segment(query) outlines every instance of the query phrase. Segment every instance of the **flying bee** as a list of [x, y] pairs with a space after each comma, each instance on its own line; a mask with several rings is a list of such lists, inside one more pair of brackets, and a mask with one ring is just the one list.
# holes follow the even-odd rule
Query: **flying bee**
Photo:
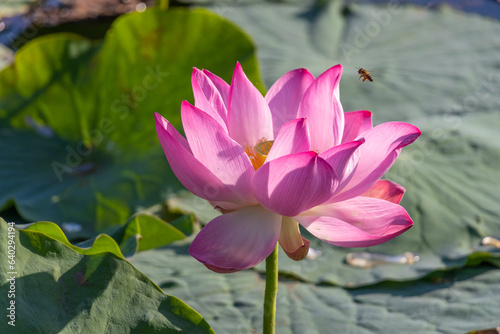
[[363, 78], [363, 82], [365, 82], [367, 80], [371, 82], [373, 82], [373, 78], [367, 70], [363, 68], [358, 68], [358, 72], [357, 72], [360, 76], [359, 75], [359, 79]]

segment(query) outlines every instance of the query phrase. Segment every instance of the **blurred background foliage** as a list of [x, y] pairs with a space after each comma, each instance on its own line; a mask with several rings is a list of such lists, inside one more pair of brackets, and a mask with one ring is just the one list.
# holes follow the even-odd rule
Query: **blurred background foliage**
[[[335, 325], [337, 333], [461, 333], [500, 326], [496, 312], [500, 304], [494, 293], [500, 285], [500, 242], [484, 243], [484, 237], [500, 238], [500, 140], [496, 134], [500, 125], [500, 61], [499, 3], [492, 1], [463, 2], [349, 1], [262, 1], [226, 0], [172, 1], [167, 12], [153, 9], [154, 2], [126, 1], [26, 1], [0, 3], [0, 122], [0, 217], [17, 222], [23, 239], [18, 262], [29, 287], [23, 295], [25, 304], [36, 303], [28, 292], [38, 288], [42, 297], [53, 291], [44, 313], [55, 314], [65, 283], [54, 274], [63, 269], [53, 267], [53, 252], [78, 283], [67, 310], [79, 309], [78, 314], [61, 318], [58, 330], [97, 321], [86, 313], [87, 305], [82, 303], [88, 278], [96, 269], [107, 275], [138, 277], [123, 285], [99, 282], [94, 293], [102, 296], [107, 288], [120, 296], [135, 288], [154, 298], [137, 301], [124, 327], [128, 330], [156, 327], [167, 333], [182, 328], [189, 333], [195, 333], [188, 323], [176, 323], [170, 308], [158, 310], [167, 320], [158, 324], [140, 320], [144, 305], [165, 298], [144, 273], [167, 294], [178, 297], [196, 309], [217, 333], [252, 333], [261, 331], [264, 265], [236, 274], [215, 275], [187, 254], [187, 247], [200, 226], [218, 214], [207, 203], [187, 193], [171, 173], [154, 131], [153, 112], [160, 112], [182, 131], [179, 112], [181, 100], [193, 101], [190, 82], [192, 67], [205, 68], [229, 81], [236, 61], [240, 61], [249, 77], [263, 93], [279, 77], [293, 68], [306, 67], [315, 75], [340, 62], [345, 67], [340, 89], [345, 111], [367, 109], [374, 113], [374, 122], [405, 121], [419, 126], [423, 133], [417, 142], [406, 148], [386, 177], [407, 187], [402, 203], [416, 223], [411, 230], [388, 243], [367, 249], [336, 248], [309, 237], [313, 251], [303, 262], [294, 262], [280, 254], [281, 285], [279, 292], [277, 333], [326, 333]], [[357, 267], [346, 262], [347, 254], [364, 251], [388, 262]], [[210, 331], [196, 312], [186, 311], [200, 333]], [[358, 81], [357, 67], [371, 70], [374, 83]], [[390, 260], [410, 251], [416, 263], [403, 265]], [[49, 322], [32, 322], [26, 328], [49, 328]], [[84, 300], [107, 308], [101, 297]], [[126, 258], [143, 273], [130, 272]], [[107, 315], [120, 320], [119, 307]], [[82, 252], [78, 247], [95, 249], [95, 253]], [[7, 239], [4, 223], [2, 242]], [[123, 297], [118, 303], [131, 303]]]

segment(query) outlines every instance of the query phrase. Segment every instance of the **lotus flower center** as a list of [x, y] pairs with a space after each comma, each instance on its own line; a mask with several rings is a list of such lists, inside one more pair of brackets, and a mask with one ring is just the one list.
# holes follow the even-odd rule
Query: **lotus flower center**
[[255, 170], [259, 169], [263, 165], [272, 146], [275, 141], [267, 141], [266, 138], [261, 138], [253, 148], [246, 146], [245, 151], [249, 157]]

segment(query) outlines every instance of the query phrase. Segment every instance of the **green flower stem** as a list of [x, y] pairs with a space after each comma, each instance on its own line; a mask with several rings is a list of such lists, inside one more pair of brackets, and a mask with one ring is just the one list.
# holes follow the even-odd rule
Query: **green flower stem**
[[161, 10], [167, 10], [169, 6], [169, 0], [156, 0], [155, 3], [155, 7]]
[[266, 281], [265, 294], [264, 305], [263, 328], [263, 334], [274, 334], [275, 332], [276, 299], [277, 295], [278, 285], [278, 243], [273, 252], [267, 257], [266, 262]]

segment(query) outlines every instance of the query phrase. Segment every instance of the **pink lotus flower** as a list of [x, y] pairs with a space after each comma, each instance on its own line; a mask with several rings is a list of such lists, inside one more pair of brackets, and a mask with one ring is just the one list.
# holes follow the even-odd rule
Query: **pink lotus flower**
[[389, 122], [373, 127], [370, 111], [344, 112], [339, 99], [339, 83], [342, 72], [341, 65], [334, 66], [315, 79], [306, 69], [296, 69], [283, 75], [263, 97], [244, 74], [241, 65], [237, 63], [230, 86], [210, 71], [194, 69], [192, 78], [195, 106], [184, 101], [180, 110], [187, 141], [162, 115], [156, 114], [157, 133], [172, 170], [186, 188], [196, 195], [207, 200], [223, 214], [209, 222], [194, 239], [189, 251], [192, 256], [215, 272], [232, 272], [253, 267], [269, 256], [278, 242], [289, 257], [295, 260], [304, 259], [311, 243], [300, 235], [299, 223], [316, 237], [328, 243], [343, 247], [366, 247], [386, 242], [407, 230], [414, 224], [404, 208], [398, 205], [405, 189], [390, 181], [380, 180], [381, 176], [391, 167], [403, 147], [413, 142], [420, 134], [419, 129], [407, 123]]

